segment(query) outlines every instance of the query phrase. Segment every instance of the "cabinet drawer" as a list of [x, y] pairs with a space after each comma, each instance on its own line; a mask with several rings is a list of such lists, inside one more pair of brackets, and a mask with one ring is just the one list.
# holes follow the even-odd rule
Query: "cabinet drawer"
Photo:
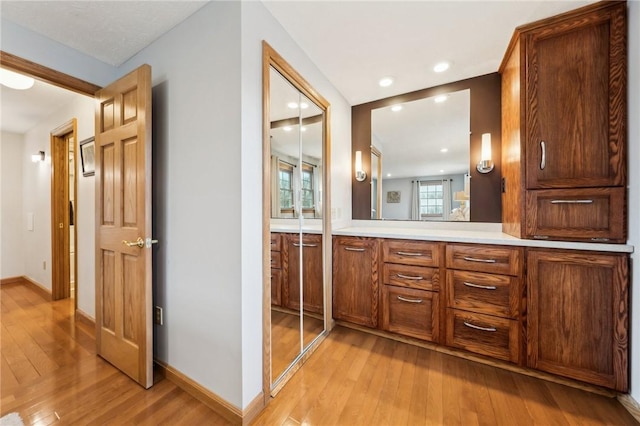
[[281, 296], [282, 280], [282, 270], [278, 269], [271, 269], [271, 304], [275, 306], [281, 306], [282, 304]]
[[446, 262], [447, 268], [518, 276], [521, 270], [521, 264], [523, 256], [523, 248], [515, 247], [472, 245], [449, 244], [446, 249]]
[[429, 341], [438, 341], [439, 308], [438, 293], [427, 291], [384, 285], [382, 289], [382, 307], [383, 311], [382, 328], [388, 331]]
[[403, 265], [385, 263], [383, 267], [383, 283], [387, 284], [420, 289], [437, 291], [439, 288], [439, 269], [419, 266]]
[[476, 353], [516, 363], [519, 363], [519, 344], [518, 321], [481, 314], [471, 313], [454, 309], [448, 308], [446, 326], [446, 342], [448, 346], [460, 348]]
[[281, 252], [271, 251], [271, 268], [274, 269], [281, 269], [282, 267], [282, 254]]
[[625, 187], [610, 187], [603, 188], [543, 190], [527, 191], [526, 198], [527, 219], [526, 224], [526, 237], [533, 238], [566, 239], [599, 242], [626, 242], [625, 217]]
[[281, 251], [282, 246], [281, 239], [281, 234], [277, 233], [271, 233], [270, 236], [270, 241], [271, 251]]
[[447, 272], [447, 307], [456, 308], [505, 317], [516, 318], [519, 314], [519, 297], [520, 281], [517, 277], [464, 271], [451, 270]]
[[439, 243], [418, 241], [402, 240], [383, 240], [382, 244], [383, 262], [403, 264], [409, 265], [439, 267]]

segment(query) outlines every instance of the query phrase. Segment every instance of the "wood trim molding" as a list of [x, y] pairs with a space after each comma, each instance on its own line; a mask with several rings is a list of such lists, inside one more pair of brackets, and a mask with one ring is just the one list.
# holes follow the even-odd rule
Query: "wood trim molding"
[[221, 397], [205, 388], [201, 385], [174, 368], [160, 361], [155, 360], [156, 367], [160, 375], [174, 383], [183, 390], [206, 405], [231, 423], [237, 425], [247, 425], [261, 412], [264, 407], [264, 397], [261, 392], [243, 411], [239, 409]]
[[12, 277], [4, 278], [0, 279], [0, 285], [10, 284], [19, 283], [23, 282], [24, 278], [23, 276], [15, 276], [17, 277]]
[[26, 276], [23, 276], [22, 279], [23, 284], [30, 286], [44, 298], [48, 301], [52, 301], [52, 296], [51, 291], [39, 283], [33, 280]]
[[640, 403], [628, 394], [619, 394], [617, 397], [618, 400], [629, 413], [640, 423]]
[[5, 68], [25, 74], [60, 87], [74, 91], [81, 94], [92, 96], [102, 87], [96, 85], [52, 69], [3, 51], [0, 51], [0, 65]]
[[95, 329], [95, 319], [88, 315], [88, 314], [81, 310], [76, 308], [75, 313], [75, 319], [76, 321], [84, 323], [89, 326], [93, 329]]

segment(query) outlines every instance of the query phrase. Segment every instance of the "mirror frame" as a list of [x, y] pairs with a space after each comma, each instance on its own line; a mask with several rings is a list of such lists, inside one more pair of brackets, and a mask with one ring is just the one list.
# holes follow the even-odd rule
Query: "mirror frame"
[[[263, 142], [263, 180], [262, 185], [263, 203], [263, 259], [263, 397], [265, 406], [271, 397], [277, 393], [324, 339], [331, 329], [331, 252], [332, 245], [331, 236], [330, 175], [331, 143], [330, 132], [331, 110], [329, 102], [323, 97], [279, 54], [266, 42], [266, 41], [262, 40], [262, 74], [263, 96], [262, 114]], [[271, 66], [276, 70], [296, 88], [324, 112], [323, 134], [324, 138], [322, 151], [323, 159], [323, 192], [322, 196], [323, 278], [324, 310], [324, 330], [296, 359], [280, 378], [276, 385], [272, 387], [271, 376], [271, 248], [270, 240], [271, 202], [271, 150], [270, 133], [271, 129], [270, 116], [270, 72]]]
[[[372, 110], [400, 103], [408, 102], [466, 89], [470, 89], [470, 163], [469, 168], [471, 177], [470, 194], [472, 205], [470, 216], [470, 222], [501, 222], [501, 78], [499, 73], [489, 74], [382, 99], [358, 105], [352, 107], [352, 158], [355, 159], [355, 151], [370, 152], [371, 140], [371, 116]], [[369, 155], [362, 155], [362, 165], [368, 177], [364, 182], [358, 182], [355, 178], [355, 164], [352, 160], [352, 220], [371, 220], [371, 190], [370, 186], [371, 162]], [[492, 159], [495, 165], [494, 170], [487, 174], [481, 174], [476, 169], [476, 164], [480, 161], [481, 151], [481, 133], [492, 133]]]

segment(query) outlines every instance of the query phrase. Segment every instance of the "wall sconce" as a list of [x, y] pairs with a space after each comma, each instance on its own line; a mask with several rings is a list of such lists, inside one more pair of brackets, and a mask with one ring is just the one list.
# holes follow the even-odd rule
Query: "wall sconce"
[[494, 164], [491, 158], [491, 133], [483, 133], [482, 136], [481, 157], [481, 161], [477, 164], [477, 168], [478, 172], [485, 174], [491, 172], [494, 168]]
[[45, 160], [45, 153], [44, 151], [40, 151], [37, 153], [32, 155], [31, 158], [32, 162], [36, 163], [39, 162], [44, 162]]
[[363, 170], [362, 163], [362, 151], [356, 151], [355, 154], [355, 177], [357, 181], [361, 182], [365, 180], [367, 176], [366, 172]]

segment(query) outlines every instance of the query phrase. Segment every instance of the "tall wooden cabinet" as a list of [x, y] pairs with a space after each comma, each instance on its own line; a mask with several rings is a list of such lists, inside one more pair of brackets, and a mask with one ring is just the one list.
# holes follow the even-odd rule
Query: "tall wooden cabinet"
[[528, 249], [527, 348], [527, 363], [529, 367], [615, 389], [624, 392], [628, 390], [628, 256], [623, 254], [599, 253], [544, 249]]
[[626, 84], [627, 78], [626, 31], [626, 2], [600, 2], [562, 15], [522, 26], [517, 29], [501, 66], [502, 82], [502, 109], [503, 231], [517, 237], [560, 240], [626, 242]]

